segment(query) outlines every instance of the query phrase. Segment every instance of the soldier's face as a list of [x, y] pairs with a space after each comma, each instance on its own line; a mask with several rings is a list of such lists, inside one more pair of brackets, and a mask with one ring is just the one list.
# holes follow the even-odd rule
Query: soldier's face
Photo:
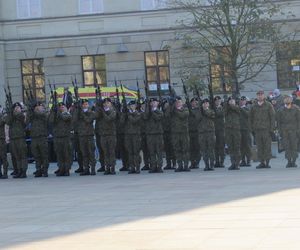
[[218, 98], [215, 102], [215, 105], [218, 106], [221, 104], [221, 100], [219, 99]]
[[209, 107], [209, 102], [204, 102], [202, 105], [204, 109], [210, 108]]
[[61, 112], [65, 112], [66, 111], [66, 107], [64, 105], [60, 105], [62, 106], [59, 106], [59, 111]]
[[111, 102], [105, 101], [107, 102], [103, 102], [105, 103], [103, 104], [105, 108], [111, 108], [112, 104]]
[[236, 103], [234, 99], [231, 99], [229, 102], [230, 105], [235, 105]]
[[82, 109], [88, 109], [89, 107], [89, 103], [88, 102], [84, 102], [82, 105]]
[[291, 97], [287, 97], [284, 99], [284, 103], [287, 105], [291, 104], [292, 102], [292, 98]]
[[41, 113], [45, 111], [45, 109], [43, 105], [39, 105], [35, 107], [35, 111]]
[[245, 106], [246, 104], [246, 100], [240, 100], [240, 106]]
[[133, 111], [137, 110], [136, 109], [136, 104], [133, 104], [128, 107]]
[[265, 95], [261, 93], [260, 93], [258, 94], [257, 95], [257, 100], [261, 102], [262, 101], [264, 101], [265, 97]]
[[19, 113], [22, 111], [20, 106], [16, 106], [14, 110], [14, 112]]
[[192, 107], [195, 108], [198, 106], [198, 102], [196, 100], [192, 102], [191, 103]]
[[183, 107], [183, 103], [182, 100], [177, 100], [175, 104], [175, 105], [177, 109], [181, 109]]
[[151, 104], [152, 109], [153, 108], [157, 108], [158, 106], [158, 102], [156, 101], [152, 101]]

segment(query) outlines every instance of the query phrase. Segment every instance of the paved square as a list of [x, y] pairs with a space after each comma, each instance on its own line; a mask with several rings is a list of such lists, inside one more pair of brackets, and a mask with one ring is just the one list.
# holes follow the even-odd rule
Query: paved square
[[[218, 169], [213, 172], [203, 172], [203, 162], [200, 169], [187, 173], [176, 173], [167, 170], [162, 174], [149, 174], [144, 172], [140, 175], [132, 175], [122, 172], [114, 176], [87, 176], [81, 177], [75, 174], [70, 177], [56, 177], [52, 174], [47, 178], [33, 178], [31, 174], [27, 179], [17, 179], [0, 180], [1, 199], [0, 212], [0, 249], [39, 249], [91, 249], [146, 250], [239, 249], [268, 249], [272, 250], [300, 249], [300, 169], [286, 169], [282, 153], [278, 158], [271, 161], [272, 169], [255, 170], [255, 162], [251, 168], [243, 168], [239, 171], [229, 171], [225, 169]], [[50, 172], [54, 172], [55, 166], [52, 166]], [[30, 171], [34, 171], [32, 165]]]

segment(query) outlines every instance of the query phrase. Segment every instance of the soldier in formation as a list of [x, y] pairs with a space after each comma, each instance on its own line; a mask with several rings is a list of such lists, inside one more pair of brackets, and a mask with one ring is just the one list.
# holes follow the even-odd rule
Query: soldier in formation
[[[100, 153], [101, 170], [106, 175], [116, 175], [116, 158], [119, 154], [123, 164], [120, 170], [124, 170], [131, 174], [139, 174], [141, 166], [141, 152], [143, 152], [144, 164], [150, 173], [163, 173], [163, 163], [164, 151], [167, 164], [164, 169], [173, 169], [177, 172], [186, 172], [199, 167], [200, 158], [203, 157], [205, 171], [211, 171], [219, 167], [224, 167], [225, 151], [225, 142], [227, 146], [231, 163], [228, 170], [238, 170], [240, 166], [251, 166], [251, 131], [257, 144], [258, 158], [260, 162], [257, 168], [270, 168], [271, 150], [271, 135], [274, 131], [276, 118], [278, 128], [283, 144], [287, 161], [287, 167], [296, 167], [298, 137], [294, 135], [300, 128], [300, 110], [292, 102], [292, 98], [288, 96], [284, 98], [284, 105], [275, 112], [273, 107], [266, 99], [263, 91], [258, 91], [256, 100], [250, 108], [247, 104], [247, 97], [242, 97], [238, 100], [230, 97], [223, 102], [220, 96], [208, 99], [188, 98], [184, 101], [181, 96], [173, 96], [165, 99], [157, 98], [146, 99], [142, 107], [136, 99], [122, 105], [110, 98], [98, 100], [92, 109], [87, 99], [78, 100], [68, 109], [63, 102], [53, 104], [49, 114], [43, 104], [38, 102], [30, 104], [26, 113], [19, 102], [6, 109], [6, 114], [0, 113], [0, 162], [3, 167], [0, 173], [0, 178], [7, 178], [6, 138], [5, 127], [9, 127], [10, 150], [16, 163], [14, 178], [27, 178], [27, 149], [25, 139], [25, 126], [30, 124], [31, 132], [31, 148], [35, 161], [36, 166], [35, 177], [47, 177], [49, 165], [48, 154], [48, 141], [49, 127], [53, 127], [54, 146], [57, 158], [58, 169], [57, 176], [69, 176], [73, 158], [73, 146], [77, 151], [79, 169], [75, 170], [83, 176], [96, 174], [95, 139], [97, 148]], [[74, 135], [74, 143], [72, 148], [71, 140], [72, 130]]]

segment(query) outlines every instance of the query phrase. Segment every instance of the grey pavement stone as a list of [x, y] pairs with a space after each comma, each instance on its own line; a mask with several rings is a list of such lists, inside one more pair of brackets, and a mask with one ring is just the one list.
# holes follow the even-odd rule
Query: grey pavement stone
[[[254, 165], [249, 168], [243, 168], [239, 171], [228, 171], [228, 169], [217, 169], [213, 172], [203, 172], [203, 162], [200, 170], [193, 170], [188, 173], [176, 173], [172, 171], [166, 171], [162, 174], [150, 174], [143, 172], [139, 175], [130, 175], [119, 171], [116, 176], [105, 176], [101, 175], [81, 177], [73, 173], [68, 177], [55, 177], [53, 173], [56, 167], [52, 163], [49, 178], [32, 178], [33, 164], [29, 169], [29, 178], [20, 180], [12, 179], [0, 180], [1, 199], [0, 212], [0, 249], [98, 249], [145, 250], [238, 249], [299, 249], [298, 236], [300, 232], [300, 169], [286, 169], [282, 153], [271, 161], [272, 169], [256, 170]], [[230, 166], [227, 159], [226, 165]]]

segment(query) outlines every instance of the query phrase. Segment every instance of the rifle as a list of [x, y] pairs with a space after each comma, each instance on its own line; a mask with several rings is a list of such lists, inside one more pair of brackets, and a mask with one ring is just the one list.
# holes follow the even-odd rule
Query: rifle
[[141, 98], [139, 84], [138, 79], [136, 80], [137, 82], [136, 81], [137, 87], [137, 110], [140, 111], [141, 111], [141, 103], [140, 102]]
[[212, 85], [212, 83], [209, 75], [207, 75], [208, 87], [209, 92], [209, 96], [211, 107], [214, 111], [215, 110], [214, 97]]
[[95, 89], [96, 99], [96, 103], [99, 107], [103, 108], [102, 92], [101, 91], [100, 84], [99, 86], [98, 81], [96, 77], [94, 85]]
[[123, 84], [120, 82], [121, 89], [122, 95], [122, 101], [123, 111], [127, 116], [128, 111], [127, 102], [126, 103], [125, 93], [123, 88]]
[[12, 108], [13, 104], [12, 101], [11, 94], [9, 86], [9, 83], [7, 83], [8, 89], [7, 87], [7, 91], [5, 87], [4, 86], [4, 90], [6, 98], [5, 104], [6, 108], [6, 112], [12, 114], [13, 112]]
[[12, 97], [10, 89], [9, 82], [7, 84], [7, 90], [5, 87], [4, 89], [6, 97], [6, 112], [12, 114], [13, 112], [12, 105], [13, 107]]
[[55, 84], [53, 84], [53, 88], [52, 89], [50, 84], [50, 87], [51, 91], [53, 94], [53, 105], [52, 107], [55, 113], [57, 113], [57, 108], [58, 104], [57, 99], [57, 93]]
[[80, 99], [79, 96], [78, 91], [78, 87], [76, 78], [75, 76], [75, 83], [72, 78], [71, 80], [72, 84], [74, 89], [75, 101], [77, 107], [78, 107]]
[[117, 85], [117, 81], [115, 77], [114, 84], [115, 84], [116, 98], [115, 107], [116, 105], [117, 115], [121, 110], [121, 106], [119, 98], [119, 90]]
[[145, 80], [144, 79], [144, 84], [146, 99], [146, 103], [145, 112], [146, 110], [150, 113], [148, 114], [151, 114], [151, 109], [149, 95], [149, 91]]
[[192, 112], [192, 108], [190, 103], [190, 99], [187, 91], [186, 86], [182, 78], [181, 77], [181, 81], [183, 85], [184, 95], [185, 93], [186, 104], [190, 113]]

